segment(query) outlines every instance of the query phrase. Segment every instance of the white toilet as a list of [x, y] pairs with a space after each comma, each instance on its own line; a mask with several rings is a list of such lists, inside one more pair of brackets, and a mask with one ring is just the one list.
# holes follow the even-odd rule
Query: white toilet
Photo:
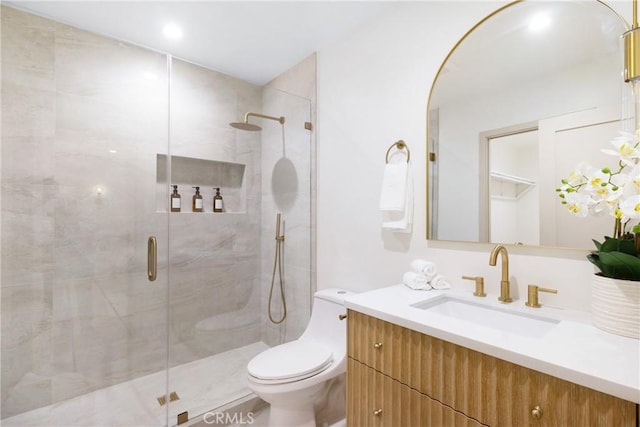
[[319, 291], [315, 293], [310, 321], [302, 336], [297, 340], [270, 348], [254, 357], [248, 364], [248, 385], [251, 390], [270, 405], [269, 426], [316, 426], [314, 404], [323, 393], [328, 381], [346, 371], [346, 320], [338, 318], [346, 313], [344, 306], [344, 298], [354, 292], [333, 288]]

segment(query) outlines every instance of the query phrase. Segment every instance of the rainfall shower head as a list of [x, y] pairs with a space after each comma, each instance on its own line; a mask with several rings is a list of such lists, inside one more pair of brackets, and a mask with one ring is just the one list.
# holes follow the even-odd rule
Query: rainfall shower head
[[259, 131], [263, 129], [260, 126], [246, 122], [233, 122], [229, 125], [237, 129], [249, 131]]
[[260, 131], [262, 128], [259, 126], [248, 122], [249, 117], [251, 116], [278, 121], [281, 125], [284, 124], [285, 120], [284, 116], [278, 117], [270, 116], [251, 112], [247, 112], [244, 117], [244, 122], [233, 122], [228, 124], [237, 129], [251, 131]]

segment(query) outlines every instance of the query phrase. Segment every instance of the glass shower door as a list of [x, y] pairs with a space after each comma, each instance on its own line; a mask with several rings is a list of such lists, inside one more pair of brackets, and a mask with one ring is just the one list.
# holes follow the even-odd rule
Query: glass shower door
[[[2, 417], [3, 425], [167, 425], [167, 406], [158, 398], [167, 397], [166, 384], [167, 349], [168, 221], [166, 190], [160, 191], [162, 171], [158, 170], [157, 156], [168, 153], [168, 72], [166, 56], [90, 33], [3, 6], [2, 15], [2, 331]], [[156, 267], [147, 253], [150, 235], [157, 241], [157, 279], [149, 281], [149, 271]]]
[[[239, 110], [260, 110], [262, 88], [173, 57], [171, 68], [171, 133], [171, 185], [177, 185], [183, 201], [183, 211], [170, 213], [170, 245], [169, 394], [174, 393], [175, 400], [170, 403], [169, 424], [176, 424], [180, 414], [190, 419], [247, 394], [244, 370], [252, 354], [266, 347], [261, 341], [261, 324], [259, 280], [260, 262], [260, 133], [248, 134], [237, 140], [235, 130], [228, 124], [238, 120]], [[202, 212], [193, 212], [194, 187], [198, 187], [203, 201]], [[223, 198], [223, 212], [214, 212], [213, 199], [218, 187]]]
[[[207, 420], [221, 420], [218, 410], [237, 404], [249, 395], [246, 378], [246, 365], [252, 357], [273, 345], [299, 337], [309, 320], [311, 287], [310, 244], [311, 133], [304, 125], [310, 121], [310, 101], [287, 93], [254, 85], [173, 57], [171, 64], [170, 121], [171, 152], [169, 159], [172, 185], [177, 185], [183, 201], [183, 211], [170, 213], [169, 372], [168, 390], [175, 398], [170, 404], [169, 423], [176, 424], [181, 416], [190, 419], [211, 412]], [[269, 325], [267, 303], [274, 259], [275, 213], [281, 211], [285, 235], [283, 265], [288, 318], [281, 325]], [[247, 111], [285, 117], [284, 126], [276, 121], [257, 121], [263, 131], [252, 132], [233, 129], [228, 123], [241, 121]], [[203, 212], [194, 212], [191, 206], [195, 190], [197, 186], [203, 198]], [[218, 187], [223, 198], [223, 212], [213, 212], [213, 202]], [[272, 313], [280, 313], [279, 284], [275, 283]], [[234, 413], [225, 421], [237, 420], [240, 414]]]

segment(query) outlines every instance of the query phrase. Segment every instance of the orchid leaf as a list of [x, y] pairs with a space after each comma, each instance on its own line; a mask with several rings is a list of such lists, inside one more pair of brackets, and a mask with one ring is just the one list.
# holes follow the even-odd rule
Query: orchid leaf
[[598, 252], [599, 251], [601, 250], [602, 243], [597, 241], [594, 239], [592, 239], [593, 242]]
[[615, 252], [599, 252], [599, 260], [603, 268], [599, 267], [604, 275], [618, 279], [633, 280], [640, 281], [640, 258], [626, 253], [614, 251]]
[[587, 259], [596, 266], [601, 273], [606, 277], [615, 278], [616, 270], [614, 267], [605, 264], [601, 261], [598, 253], [594, 253], [587, 255]]
[[602, 244], [599, 249], [600, 253], [621, 252], [627, 254], [631, 256], [637, 256], [637, 251], [635, 247], [634, 241], [629, 239], [618, 239], [608, 238]]

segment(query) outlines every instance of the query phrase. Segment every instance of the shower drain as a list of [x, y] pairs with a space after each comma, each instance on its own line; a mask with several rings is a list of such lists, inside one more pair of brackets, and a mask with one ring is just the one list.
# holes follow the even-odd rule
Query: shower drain
[[161, 407], [167, 403], [167, 397], [171, 402], [176, 401], [180, 399], [176, 392], [174, 391], [167, 396], [167, 395], [162, 395], [156, 398]]

